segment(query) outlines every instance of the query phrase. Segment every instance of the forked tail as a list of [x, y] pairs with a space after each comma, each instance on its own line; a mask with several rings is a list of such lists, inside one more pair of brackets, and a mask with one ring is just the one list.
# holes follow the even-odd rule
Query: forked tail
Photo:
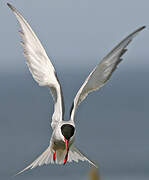
[[[64, 159], [66, 155], [66, 154], [65, 150], [57, 150], [55, 156], [56, 156], [55, 158], [55, 162], [53, 159], [53, 151], [50, 146], [39, 156], [39, 157], [28, 166], [24, 169], [16, 174], [17, 175], [18, 175], [25, 171], [29, 169], [32, 169], [38, 166], [41, 166], [45, 164], [55, 163], [58, 164], [64, 164]], [[72, 145], [70, 148], [68, 155], [68, 160], [66, 161], [71, 162], [73, 161], [78, 162], [79, 160], [83, 161], [87, 161], [92, 165], [97, 168], [99, 167], [96, 164], [90, 160], [84, 155], [75, 147]]]
[[68, 161], [71, 162], [73, 161], [78, 162], [79, 160], [84, 161], [90, 162], [88, 163], [95, 167], [98, 168], [98, 167], [94, 162], [90, 160], [81, 152], [80, 151], [80, 150], [73, 145], [72, 145], [69, 152]]
[[41, 166], [45, 164], [53, 163], [51, 156], [52, 152], [51, 154], [51, 147], [49, 146], [40, 156], [29, 165], [21, 171], [16, 174], [17, 175], [18, 175], [25, 171], [29, 169], [32, 169], [38, 166]]

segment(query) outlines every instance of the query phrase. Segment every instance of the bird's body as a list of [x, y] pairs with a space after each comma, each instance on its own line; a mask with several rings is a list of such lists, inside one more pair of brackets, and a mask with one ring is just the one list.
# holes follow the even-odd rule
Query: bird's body
[[[63, 162], [65, 163], [67, 162], [68, 154], [71, 149], [72, 144], [74, 143], [75, 127], [73, 122], [62, 121], [62, 122], [57, 125], [53, 131], [50, 142], [50, 146], [53, 152], [53, 161], [56, 161], [54, 160], [58, 159], [60, 160], [56, 163], [63, 163]], [[69, 140], [66, 146], [66, 140], [62, 137], [67, 137], [68, 140], [69, 138]], [[66, 150], [66, 154], [65, 152]]]
[[[71, 148], [69, 147], [73, 144], [74, 140], [74, 136], [75, 138], [74, 134], [75, 128], [74, 123], [67, 121], [63, 121], [59, 123], [58, 124], [53, 131], [51, 138], [50, 143], [51, 146], [54, 151], [61, 150], [65, 150], [65, 144], [63, 139], [62, 128], [62, 127], [66, 126], [66, 137], [68, 133], [68, 136], [70, 136], [68, 144], [68, 148]], [[72, 131], [69, 127], [67, 130], [67, 126], [71, 126], [73, 130]]]
[[16, 16], [21, 28], [20, 34], [23, 40], [21, 43], [24, 49], [24, 54], [26, 58], [26, 62], [29, 69], [35, 81], [41, 86], [46, 86], [50, 89], [54, 102], [54, 112], [52, 118], [51, 126], [53, 131], [48, 148], [34, 161], [28, 166], [18, 174], [30, 168], [31, 169], [44, 164], [55, 163], [60, 164], [64, 164], [68, 161], [69, 163], [73, 161], [78, 162], [79, 160], [83, 161], [87, 161], [93, 166], [97, 167], [95, 163], [90, 160], [74, 146], [75, 134], [76, 131], [75, 126], [74, 116], [78, 106], [86, 97], [90, 92], [100, 89], [107, 81], [109, 79], [119, 63], [122, 61], [121, 56], [126, 52], [126, 48], [132, 40], [141, 30], [145, 28], [144, 26], [139, 28], [128, 36], [122, 41], [106, 56], [103, 59], [93, 70], [86, 79], [77, 93], [72, 104], [70, 111], [70, 120], [64, 122], [64, 102], [61, 85], [60, 84], [54, 68], [39, 40], [27, 22], [19, 12], [11, 5], [7, 4]]

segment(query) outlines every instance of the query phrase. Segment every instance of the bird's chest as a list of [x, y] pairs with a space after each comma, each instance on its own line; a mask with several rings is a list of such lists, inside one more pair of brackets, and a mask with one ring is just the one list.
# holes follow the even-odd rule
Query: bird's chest
[[52, 148], [55, 150], [60, 150], [58, 149], [64, 150], [65, 149], [65, 145], [64, 141], [63, 141], [61, 136], [60, 133], [59, 129], [55, 129], [54, 133], [53, 131], [52, 140]]
[[53, 148], [56, 152], [56, 150], [61, 150], [59, 149], [64, 150], [65, 149], [65, 145], [64, 141], [60, 140], [54, 140], [53, 143]]
[[[60, 140], [57, 140], [55, 139], [52, 144], [52, 148], [56, 151], [57, 150], [65, 150], [65, 145], [64, 141]], [[69, 140], [68, 147], [69, 149], [70, 147], [73, 143], [72, 139], [70, 142]]]

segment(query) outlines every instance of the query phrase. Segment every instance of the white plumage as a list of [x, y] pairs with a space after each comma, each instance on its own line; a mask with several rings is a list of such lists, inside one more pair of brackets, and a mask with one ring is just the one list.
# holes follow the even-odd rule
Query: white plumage
[[127, 46], [138, 33], [146, 27], [144, 26], [139, 28], [128, 36], [122, 41], [106, 56], [103, 59], [93, 70], [86, 79], [77, 93], [74, 99], [70, 112], [70, 121], [64, 121], [64, 104], [61, 86], [59, 82], [57, 77], [56, 72], [52, 64], [40, 42], [33, 31], [29, 25], [23, 17], [12, 5], [8, 4], [8, 5], [15, 15], [21, 27], [20, 34], [22, 38], [22, 42], [21, 43], [24, 49], [24, 54], [26, 58], [26, 62], [31, 73], [35, 81], [41, 86], [46, 86], [50, 89], [54, 102], [54, 111], [51, 124], [53, 131], [49, 146], [39, 157], [28, 166], [20, 172], [17, 174], [19, 174], [28, 169], [31, 169], [44, 164], [54, 163], [61, 164], [74, 161], [77, 162], [80, 160], [83, 161], [88, 161], [92, 165], [96, 167], [96, 164], [91, 161], [82, 153], [74, 146], [75, 129], [75, 125], [74, 120], [75, 112], [78, 106], [86, 97], [90, 92], [95, 91], [101, 88], [107, 81], [109, 79], [119, 63], [122, 61], [121, 57], [126, 51]]

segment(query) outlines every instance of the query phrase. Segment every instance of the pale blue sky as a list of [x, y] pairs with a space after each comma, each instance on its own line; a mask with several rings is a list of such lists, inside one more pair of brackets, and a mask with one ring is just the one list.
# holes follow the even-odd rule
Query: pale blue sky
[[[69, 119], [69, 110], [74, 97], [77, 91], [88, 74], [100, 60], [104, 56], [118, 43], [126, 36], [140, 26], [145, 25], [148, 27], [139, 34], [129, 46], [123, 61], [108, 83], [99, 91], [89, 95], [84, 102], [80, 105], [76, 114], [76, 145], [91, 159], [96, 161], [100, 166], [99, 170], [106, 180], [138, 179], [144, 180], [149, 179], [149, 145], [148, 141], [149, 133], [149, 115], [148, 111], [149, 103], [149, 83], [148, 83], [149, 71], [149, 1], [145, 0], [139, 1], [135, 0], [38, 0], [0, 0], [0, 80], [1, 84], [0, 93], [0, 140], [1, 144], [0, 153], [0, 179], [7, 180], [13, 175], [27, 165], [47, 147], [52, 130], [49, 129], [53, 110], [53, 102], [48, 89], [38, 86], [32, 78], [26, 66], [22, 48], [19, 42], [21, 40], [18, 33], [19, 28], [15, 17], [5, 3], [9, 2], [19, 10], [29, 23], [41, 41], [57, 71], [63, 89], [66, 108], [65, 120]], [[82, 179], [87, 180], [88, 164], [82, 162], [69, 164], [65, 166], [56, 166], [52, 165], [40, 167], [13, 178], [21, 180], [27, 179], [46, 180], [52, 179], [53, 180]]]
[[144, 31], [140, 33], [138, 37], [133, 41], [129, 47], [129, 50], [125, 56], [122, 68], [129, 67], [134, 68], [138, 67], [141, 68], [149, 65], [149, 54], [148, 50], [149, 44], [149, 21], [148, 17], [149, 13], [148, 11], [149, 3], [147, 0], [137, 1], [133, 0], [131, 1], [127, 0], [123, 1], [119, 0], [75, 0], [46, 0], [42, 1], [32, 0], [28, 1], [24, 0], [15, 0], [8, 1], [2, 0], [0, 4], [0, 17], [1, 25], [0, 32], [1, 36], [0, 47], [1, 51], [0, 56], [0, 71], [21, 71], [24, 67], [24, 58], [22, 55], [22, 49], [19, 43], [20, 39], [18, 33], [19, 28], [18, 28], [16, 19], [6, 4], [8, 2], [15, 6], [19, 10], [29, 23], [39, 38], [56, 68], [76, 68], [86, 66], [93, 68], [100, 60], [103, 57], [118, 43], [127, 35], [140, 26], [145, 25], [148, 27]]

